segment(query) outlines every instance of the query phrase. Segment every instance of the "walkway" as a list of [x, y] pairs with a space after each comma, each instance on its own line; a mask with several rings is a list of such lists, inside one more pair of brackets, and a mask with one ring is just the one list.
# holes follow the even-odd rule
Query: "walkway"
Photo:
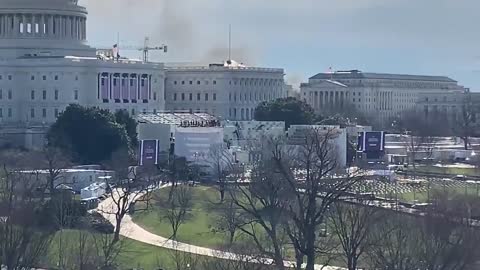
[[[267, 264], [272, 264], [272, 259], [260, 258], [226, 252], [212, 249], [174, 241], [147, 231], [135, 223], [133, 221], [130, 215], [126, 215], [123, 219], [120, 234], [125, 237], [144, 243], [163, 248], [199, 255], [222, 259]], [[110, 197], [100, 203], [97, 210], [103, 216], [112, 224], [115, 226], [115, 215], [111, 214], [114, 206], [113, 199]], [[345, 270], [344, 268], [328, 266], [316, 265], [315, 269], [322, 270]], [[285, 261], [285, 266], [290, 267], [294, 267], [294, 263], [289, 261]], [[164, 188], [168, 186], [162, 186], [159, 188]]]

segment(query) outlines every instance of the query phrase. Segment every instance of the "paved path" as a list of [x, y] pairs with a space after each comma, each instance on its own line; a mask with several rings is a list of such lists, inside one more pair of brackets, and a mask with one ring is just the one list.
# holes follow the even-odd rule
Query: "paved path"
[[[135, 223], [133, 221], [130, 215], [126, 215], [123, 219], [120, 234], [125, 237], [144, 243], [168, 249], [216, 258], [230, 260], [235, 260], [255, 263], [272, 264], [272, 260], [270, 259], [254, 258], [249, 256], [236, 254], [188, 244], [175, 241], [166, 238], [149, 232], [144, 229]], [[97, 211], [105, 217], [109, 222], [115, 226], [115, 215], [111, 214], [114, 206], [113, 199], [110, 197], [100, 203], [97, 209]], [[316, 265], [315, 269], [322, 270], [344, 270], [344, 268], [328, 266]], [[294, 262], [285, 261], [285, 265], [288, 267], [294, 267]], [[161, 186], [160, 188], [168, 187], [166, 186]], [[113, 195], [118, 197], [118, 193]]]

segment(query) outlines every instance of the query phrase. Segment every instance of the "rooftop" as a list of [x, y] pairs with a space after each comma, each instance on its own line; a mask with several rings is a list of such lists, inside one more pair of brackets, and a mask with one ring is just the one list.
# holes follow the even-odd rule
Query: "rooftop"
[[418, 81], [444, 82], [451, 82], [455, 83], [458, 82], [454, 80], [445, 76], [436, 76], [414, 75], [397, 74], [377, 73], [364, 73], [358, 70], [352, 70], [348, 71], [338, 71], [331, 73], [319, 73], [309, 79], [330, 80], [355, 79], [376, 79], [395, 80]]
[[152, 113], [142, 114], [138, 115], [137, 118], [139, 122], [155, 124], [164, 124], [181, 126], [186, 127], [218, 126], [219, 122], [216, 117], [206, 113], [198, 113], [176, 112], [162, 112], [154, 114]]
[[228, 60], [223, 63], [215, 63], [206, 65], [187, 63], [166, 63], [165, 66], [168, 71], [228, 71], [248, 71], [269, 72], [279, 72], [283, 73], [285, 71], [280, 68], [270, 68], [254, 67], [250, 67], [242, 63], [235, 62], [234, 60]]

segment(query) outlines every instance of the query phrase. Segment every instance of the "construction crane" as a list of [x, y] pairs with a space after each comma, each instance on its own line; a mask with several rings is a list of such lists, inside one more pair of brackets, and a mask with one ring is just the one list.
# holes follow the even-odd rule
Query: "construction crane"
[[129, 46], [124, 46], [120, 47], [118, 43], [113, 46], [113, 48], [105, 49], [106, 48], [98, 49], [98, 50], [104, 53], [105, 51], [109, 51], [112, 53], [107, 54], [107, 57], [112, 57], [110, 58], [118, 59], [120, 58], [119, 53], [119, 49], [126, 50], [134, 50], [141, 51], [142, 53], [142, 58], [143, 62], [148, 62], [149, 60], [149, 52], [152, 51], [162, 51], [166, 54], [168, 50], [168, 46], [163, 44], [160, 46], [151, 46], [149, 45], [150, 41], [149, 37], [145, 37], [143, 47]]

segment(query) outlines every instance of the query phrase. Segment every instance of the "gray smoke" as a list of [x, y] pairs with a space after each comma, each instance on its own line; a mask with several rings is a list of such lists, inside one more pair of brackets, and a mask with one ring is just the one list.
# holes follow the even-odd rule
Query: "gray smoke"
[[285, 79], [287, 84], [292, 85], [292, 86], [294, 90], [298, 90], [300, 88], [300, 84], [303, 82], [305, 82], [309, 79], [306, 79], [301, 75], [297, 73], [291, 73], [293, 74], [288, 74]]
[[[81, 0], [80, 4], [86, 6], [90, 13], [90, 20], [94, 20], [95, 30], [105, 31], [117, 27], [121, 34], [123, 44], [133, 45], [142, 44], [143, 36], [149, 36], [151, 45], [167, 44], [169, 48], [168, 55], [152, 53], [153, 58], [158, 55], [160, 60], [165, 60], [177, 62], [222, 62], [228, 58], [228, 23], [225, 23], [225, 33], [214, 33], [203, 24], [205, 17], [217, 16], [218, 14], [208, 14], [216, 8], [215, 1], [205, 0], [185, 1], [169, 0]], [[236, 61], [251, 65], [257, 62], [258, 53], [242, 43], [236, 43], [232, 50], [232, 58]], [[220, 25], [223, 19], [229, 19], [220, 16], [218, 20]], [[200, 14], [199, 10], [205, 11]], [[112, 38], [115, 35], [111, 33]]]

